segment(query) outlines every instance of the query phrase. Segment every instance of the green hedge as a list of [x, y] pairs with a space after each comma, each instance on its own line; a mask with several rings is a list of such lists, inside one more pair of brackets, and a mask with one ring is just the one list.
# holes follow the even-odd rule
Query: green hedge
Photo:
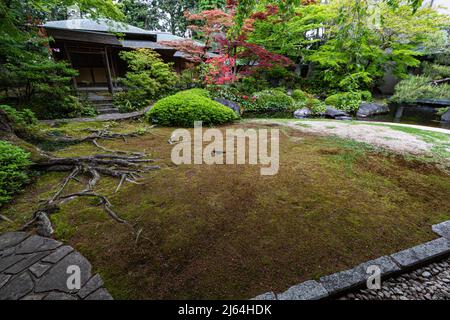
[[289, 96], [285, 93], [278, 89], [273, 89], [269, 90], [265, 90], [255, 93], [253, 97], [254, 102], [250, 108], [245, 111], [262, 112], [271, 112], [288, 111], [294, 109], [294, 99]]
[[11, 144], [8, 142], [0, 140], [0, 206], [9, 201], [14, 194], [28, 181], [28, 176], [25, 169], [32, 163], [29, 160], [29, 154], [20, 148]]
[[191, 90], [183, 91], [171, 96], [159, 100], [146, 114], [148, 121], [163, 126], [169, 126], [192, 127], [195, 121], [202, 121], [204, 125], [211, 125], [228, 123], [238, 118], [235, 112], [229, 108], [208, 98], [203, 95], [199, 95], [199, 89], [193, 89]]

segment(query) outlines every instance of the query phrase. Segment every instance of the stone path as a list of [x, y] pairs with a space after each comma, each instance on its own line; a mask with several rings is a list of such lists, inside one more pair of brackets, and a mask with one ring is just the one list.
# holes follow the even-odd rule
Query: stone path
[[114, 121], [131, 119], [139, 117], [145, 114], [152, 106], [147, 107], [138, 111], [127, 113], [118, 113], [102, 114], [95, 117], [85, 118], [76, 118], [62, 119], [46, 120], [42, 120], [41, 123], [50, 125], [54, 125], [59, 123], [82, 122], [94, 122], [101, 121], [99, 122], [108, 121]]
[[383, 282], [380, 290], [373, 290], [363, 289], [346, 295], [340, 298], [340, 300], [450, 300], [450, 257], [442, 261], [437, 262], [402, 275]]
[[[0, 300], [112, 300], [111, 296], [103, 286], [102, 280], [98, 274], [92, 275], [92, 268], [90, 263], [70, 246], [66, 246], [55, 240], [34, 235], [23, 232], [9, 232], [0, 235]], [[69, 289], [69, 285], [77, 283], [70, 281], [70, 277], [76, 275], [79, 270], [81, 288]]]

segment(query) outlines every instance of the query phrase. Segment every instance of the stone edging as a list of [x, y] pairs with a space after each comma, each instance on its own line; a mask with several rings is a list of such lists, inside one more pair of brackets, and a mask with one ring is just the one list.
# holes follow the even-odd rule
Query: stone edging
[[268, 292], [257, 296], [251, 300], [315, 300], [332, 298], [365, 285], [368, 277], [366, 270], [369, 265], [375, 265], [379, 267], [381, 271], [381, 277], [384, 279], [389, 278], [395, 275], [406, 272], [414, 268], [450, 254], [450, 220], [432, 226], [432, 230], [441, 237], [414, 247], [386, 256], [381, 257], [361, 264], [351, 269], [321, 277], [318, 281], [312, 279], [291, 287], [283, 293]]
[[[103, 282], [99, 274], [91, 275], [92, 268], [90, 263], [79, 253], [69, 246], [64, 245], [58, 241], [22, 232], [8, 232], [0, 235], [0, 300], [113, 300], [111, 296], [103, 286]], [[72, 274], [68, 266], [75, 266], [79, 268], [81, 289], [69, 289], [67, 283], [68, 277]]]

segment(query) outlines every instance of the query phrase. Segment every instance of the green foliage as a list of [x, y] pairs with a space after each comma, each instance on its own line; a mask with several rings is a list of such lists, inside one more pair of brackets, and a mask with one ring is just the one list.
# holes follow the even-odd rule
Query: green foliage
[[207, 87], [210, 93], [213, 98], [220, 98], [228, 100], [239, 104], [241, 108], [241, 112], [244, 112], [246, 110], [250, 110], [254, 109], [254, 100], [247, 95], [242, 93], [238, 88], [234, 86], [224, 85], [212, 85]]
[[5, 111], [8, 116], [14, 123], [23, 127], [36, 124], [37, 123], [37, 119], [33, 112], [31, 110], [27, 109], [26, 109], [19, 111], [12, 107], [7, 105], [0, 105], [0, 109], [4, 111]]
[[432, 79], [426, 76], [410, 76], [405, 79], [401, 81], [396, 85], [394, 95], [389, 99], [393, 102], [398, 103], [414, 103], [418, 99], [450, 99], [450, 85], [446, 84], [434, 85], [431, 83]]
[[324, 113], [326, 111], [326, 107], [325, 103], [315, 98], [308, 98], [310, 99], [306, 100], [305, 107], [309, 108], [313, 113], [313, 114], [317, 114], [316, 115]]
[[120, 110], [136, 110], [148, 105], [151, 101], [169, 94], [178, 80], [177, 74], [172, 70], [171, 65], [164, 63], [159, 54], [152, 50], [148, 49], [140, 49], [132, 51], [122, 51], [120, 57], [128, 63], [129, 70], [121, 82], [126, 87], [125, 91], [116, 95], [115, 100], [115, 104], [119, 106]]
[[270, 86], [268, 82], [265, 78], [252, 76], [249, 76], [242, 78], [238, 81], [233, 84], [237, 91], [238, 91], [244, 95], [250, 95], [256, 92], [268, 89]]
[[224, 8], [226, 4], [226, 1], [224, 0], [199, 0], [198, 3], [198, 10], [200, 11], [211, 10], [220, 8]]
[[195, 121], [202, 121], [204, 125], [211, 125], [222, 124], [231, 122], [238, 118], [234, 111], [202, 95], [199, 95], [194, 92], [183, 91], [174, 95], [161, 99], [150, 109], [146, 115], [147, 119], [151, 122], [163, 126], [169, 126], [192, 127]]
[[253, 95], [254, 103], [247, 111], [262, 112], [269, 112], [288, 111], [293, 109], [294, 105], [294, 100], [289, 96], [281, 90], [273, 89], [269, 89], [258, 92]]
[[[92, 109], [87, 108], [79, 102], [73, 93], [71, 86], [71, 80], [77, 73], [64, 62], [54, 62], [49, 51], [49, 40], [39, 33], [36, 24], [40, 21], [56, 16], [60, 17], [60, 10], [66, 12], [67, 7], [74, 4], [74, 0], [10, 0], [8, 1], [0, 1], [0, 58], [0, 90], [4, 93], [0, 99], [2, 103], [7, 103], [16, 106], [21, 109], [27, 107], [34, 111], [38, 118], [66, 118], [70, 116], [76, 116], [92, 114]], [[94, 18], [101, 17], [109, 17], [120, 20], [122, 15], [112, 0], [81, 0], [76, 2], [82, 13]]]
[[311, 95], [304, 91], [299, 89], [294, 89], [291, 95], [291, 97], [296, 101], [304, 102], [307, 101], [310, 97], [311, 99]]
[[450, 66], [426, 62], [424, 63], [423, 64], [423, 75], [424, 75], [433, 79], [436, 80], [450, 77]]
[[325, 103], [328, 105], [334, 106], [337, 109], [349, 112], [356, 112], [363, 101], [368, 101], [366, 102], [372, 101], [372, 94], [368, 91], [357, 91], [355, 92], [344, 92], [335, 94], [330, 96], [326, 98]]
[[29, 160], [29, 154], [20, 148], [11, 144], [8, 142], [0, 140], [0, 206], [8, 202], [11, 198], [28, 180], [28, 176], [26, 172], [27, 167], [32, 163]]
[[210, 92], [206, 89], [196, 88], [192, 88], [194, 89], [190, 89], [183, 91], [183, 94], [192, 94], [197, 95], [208, 98], [211, 98], [211, 96]]

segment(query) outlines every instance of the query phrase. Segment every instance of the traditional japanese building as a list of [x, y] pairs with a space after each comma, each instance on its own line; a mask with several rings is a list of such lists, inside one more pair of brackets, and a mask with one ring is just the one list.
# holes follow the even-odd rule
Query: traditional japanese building
[[115, 90], [119, 90], [118, 79], [126, 74], [127, 64], [118, 56], [122, 50], [130, 50], [140, 48], [148, 48], [157, 51], [165, 61], [174, 63], [175, 70], [179, 72], [192, 65], [185, 54], [159, 42], [164, 41], [175, 41], [185, 39], [165, 32], [149, 31], [126, 24], [104, 19], [95, 20], [87, 19], [71, 19], [60, 21], [49, 21], [42, 26], [50, 37], [54, 39], [51, 43], [55, 59], [69, 61], [73, 68], [80, 73], [73, 81], [75, 88], [80, 91], [85, 91], [91, 88], [105, 88], [112, 94]]

